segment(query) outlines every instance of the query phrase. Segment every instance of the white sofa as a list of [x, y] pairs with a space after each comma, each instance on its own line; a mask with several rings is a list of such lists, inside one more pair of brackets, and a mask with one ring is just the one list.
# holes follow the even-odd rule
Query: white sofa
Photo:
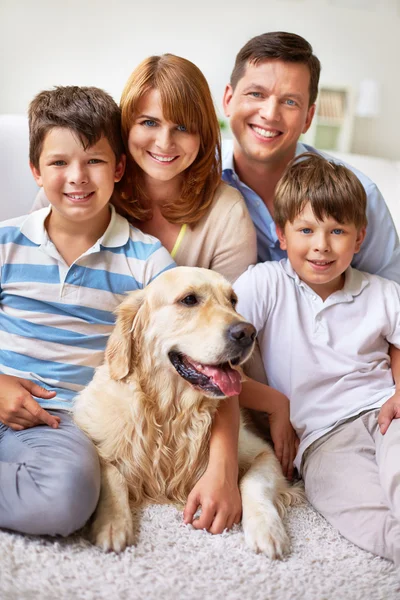
[[0, 201], [0, 220], [3, 220], [28, 213], [32, 206], [38, 188], [34, 180], [29, 167], [29, 153], [28, 122], [26, 117], [22, 115], [0, 115], [0, 180], [2, 184], [2, 189]]
[[[26, 117], [22, 115], [0, 115], [0, 179], [2, 186], [0, 209], [0, 221], [29, 212], [38, 189], [30, 172], [29, 165], [28, 126]], [[400, 161], [395, 161], [373, 157], [333, 152], [331, 154], [352, 165], [370, 177], [379, 187], [389, 207], [398, 231], [400, 232]]]

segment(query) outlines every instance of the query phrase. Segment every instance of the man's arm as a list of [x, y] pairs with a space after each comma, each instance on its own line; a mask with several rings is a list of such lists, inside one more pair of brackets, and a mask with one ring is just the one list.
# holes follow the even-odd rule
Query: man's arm
[[389, 210], [382, 195], [376, 185], [371, 182], [365, 186], [367, 197], [367, 213], [368, 223], [366, 236], [359, 252], [353, 259], [352, 265], [358, 269], [372, 274], [376, 274], [386, 278], [400, 283], [400, 247], [398, 235], [392, 218]]

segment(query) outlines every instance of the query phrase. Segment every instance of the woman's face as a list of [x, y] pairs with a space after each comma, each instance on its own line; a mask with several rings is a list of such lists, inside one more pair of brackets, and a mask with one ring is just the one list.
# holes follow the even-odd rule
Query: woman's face
[[157, 89], [152, 89], [142, 97], [138, 105], [137, 115], [131, 128], [128, 139], [128, 146], [130, 154], [134, 160], [148, 177], [155, 181], [166, 182], [178, 178], [196, 159], [200, 145], [200, 137], [198, 133], [189, 133], [182, 124], [169, 122], [165, 119], [162, 110], [160, 94]]

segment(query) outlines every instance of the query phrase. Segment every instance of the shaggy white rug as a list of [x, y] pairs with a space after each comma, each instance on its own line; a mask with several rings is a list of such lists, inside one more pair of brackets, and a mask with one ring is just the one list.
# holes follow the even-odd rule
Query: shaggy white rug
[[80, 535], [57, 539], [29, 537], [2, 531], [0, 535], [0, 600], [104, 600], [342, 600], [392, 600], [400, 598], [400, 584], [392, 563], [363, 551], [346, 541], [309, 506], [291, 509], [287, 522], [292, 544], [291, 554], [283, 561], [272, 561], [261, 555], [254, 554], [245, 547], [241, 528], [216, 536], [183, 525], [181, 513], [172, 506], [148, 506], [136, 515], [138, 535], [136, 545], [120, 555], [103, 553], [92, 546]]

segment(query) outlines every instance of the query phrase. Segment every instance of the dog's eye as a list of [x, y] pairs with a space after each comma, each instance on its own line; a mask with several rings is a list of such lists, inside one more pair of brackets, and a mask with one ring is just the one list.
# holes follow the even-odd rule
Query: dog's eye
[[238, 301], [236, 297], [232, 296], [230, 300], [231, 303], [233, 308], [235, 308], [237, 304]]
[[197, 304], [198, 302], [198, 298], [193, 294], [189, 294], [180, 301], [183, 304], [187, 306], [193, 306]]

